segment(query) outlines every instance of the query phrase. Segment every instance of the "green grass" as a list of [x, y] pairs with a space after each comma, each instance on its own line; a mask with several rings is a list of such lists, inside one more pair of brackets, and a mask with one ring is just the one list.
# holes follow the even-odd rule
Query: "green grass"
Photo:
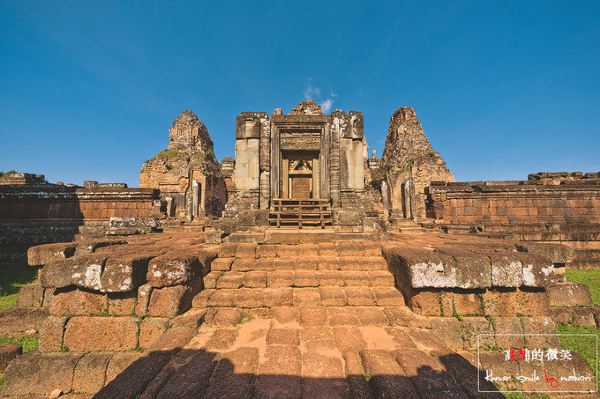
[[26, 336], [20, 337], [4, 336], [0, 336], [0, 345], [5, 344], [12, 344], [14, 343], [22, 345], [23, 353], [26, 353], [33, 350], [37, 349], [39, 342], [39, 336]]
[[541, 394], [534, 394], [514, 393], [506, 393], [502, 394], [504, 395], [506, 399], [549, 399], [551, 398], [547, 395]]
[[0, 378], [0, 392], [1, 392], [4, 385], [4, 379], [2, 378]]
[[588, 286], [592, 297], [593, 304], [600, 304], [600, 269], [567, 269], [565, 272], [567, 279], [571, 281], [584, 284]]
[[[584, 337], [567, 337], [561, 336], [560, 338], [561, 346], [579, 354], [584, 357], [584, 358], [595, 374], [596, 369], [596, 354], [595, 341], [591, 336], [587, 339]], [[600, 335], [600, 329], [592, 327], [588, 327], [567, 325], [559, 325], [557, 328], [557, 334], [587, 334]]]
[[25, 285], [36, 280], [36, 269], [28, 266], [23, 266], [16, 268], [5, 268], [0, 265], [0, 311], [10, 309], [16, 306], [18, 291]]

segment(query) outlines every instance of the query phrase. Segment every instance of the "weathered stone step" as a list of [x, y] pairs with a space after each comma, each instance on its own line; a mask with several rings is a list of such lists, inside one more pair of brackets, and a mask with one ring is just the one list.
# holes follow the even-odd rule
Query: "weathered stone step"
[[427, 327], [428, 323], [427, 319], [413, 314], [406, 307], [400, 306], [277, 306], [259, 308], [223, 307], [216, 307], [206, 308], [204, 319], [204, 325], [233, 326], [255, 319], [271, 319], [280, 323], [297, 323], [302, 326], [314, 327], [319, 326], [362, 326], [366, 327], [371, 326], [387, 327], [394, 326], [412, 327], [416, 326]]
[[258, 270], [248, 271], [213, 271], [204, 276], [204, 289], [213, 289], [261, 288], [302, 287], [339, 286], [362, 286], [385, 287], [394, 287], [394, 277], [392, 273], [386, 270], [359, 271], [319, 270], [294, 270], [284, 269], [271, 271]]
[[220, 246], [218, 256], [221, 258], [234, 257], [247, 259], [264, 258], [273, 258], [277, 257], [281, 258], [302, 256], [303, 257], [330, 256], [381, 256], [381, 243], [368, 241], [364, 242], [358, 241], [339, 241], [337, 242], [303, 243], [295, 244], [270, 244], [266, 243], [262, 244], [250, 243], [225, 243]]
[[293, 306], [297, 307], [308, 306], [405, 306], [402, 294], [393, 287], [369, 287], [349, 286], [345, 287], [325, 286], [324, 287], [296, 288], [247, 288], [225, 289], [205, 289], [193, 298], [193, 308], [228, 307], [251, 308], [286, 306]]
[[389, 270], [385, 258], [378, 256], [344, 257], [330, 256], [319, 256], [299, 255], [295, 257], [277, 258], [266, 258], [254, 259], [229, 257], [225, 258], [218, 258], [212, 261], [211, 266], [211, 271], [249, 271], [256, 270], [265, 271], [288, 270], [327, 270], [360, 271]]

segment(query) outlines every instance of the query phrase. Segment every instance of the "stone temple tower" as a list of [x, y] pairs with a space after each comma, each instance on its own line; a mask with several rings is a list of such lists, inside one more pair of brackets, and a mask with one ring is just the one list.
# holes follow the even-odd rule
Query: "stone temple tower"
[[167, 149], [159, 152], [151, 159], [145, 162], [140, 172], [140, 188], [155, 188], [160, 190], [161, 199], [166, 206], [166, 213], [167, 217], [176, 219], [201, 222], [209, 215], [220, 216], [226, 199], [226, 191], [224, 183], [220, 176], [220, 168], [214, 154], [213, 143], [206, 127], [193, 111], [185, 110], [174, 121], [169, 131], [169, 141]]
[[336, 110], [329, 115], [323, 114], [320, 105], [310, 99], [299, 104], [288, 114], [284, 116], [279, 108], [270, 117], [264, 112], [242, 112], [236, 119], [235, 195], [227, 205], [226, 214], [238, 229], [264, 225], [279, 226], [283, 223], [301, 226], [310, 224], [308, 215], [300, 215], [299, 209], [310, 210], [321, 226], [332, 225], [340, 230], [354, 231], [379, 229], [377, 213], [365, 194], [365, 145], [363, 127], [363, 116], [361, 112]]
[[382, 167], [385, 172], [385, 189], [384, 198], [387, 198], [385, 206], [389, 213], [391, 221], [405, 219], [422, 220], [426, 218], [425, 202], [426, 198], [426, 188], [430, 186], [432, 181], [442, 181], [449, 182], [454, 181], [454, 177], [438, 152], [434, 150], [423, 129], [412, 107], [400, 107], [394, 113], [391, 118], [382, 161]]

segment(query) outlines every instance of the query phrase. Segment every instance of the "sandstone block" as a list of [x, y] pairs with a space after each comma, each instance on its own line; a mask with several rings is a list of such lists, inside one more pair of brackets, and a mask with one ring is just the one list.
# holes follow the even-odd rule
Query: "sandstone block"
[[276, 251], [277, 245], [271, 244], [262, 244], [258, 246], [257, 251], [257, 257], [260, 258], [273, 258], [277, 256], [277, 252]]
[[218, 258], [231, 258], [235, 257], [236, 253], [237, 245], [239, 244], [231, 243], [225, 243], [221, 244], [218, 250]]
[[251, 271], [244, 273], [242, 282], [244, 287], [251, 288], [265, 288], [267, 285], [267, 273], [264, 271]]
[[295, 271], [294, 276], [294, 287], [317, 287], [319, 284], [319, 280], [316, 272], [312, 271], [304, 271], [298, 270], [300, 271]]
[[244, 288], [236, 290], [235, 299], [235, 306], [245, 308], [255, 308], [263, 306], [265, 303], [265, 290], [261, 289], [255, 289]]
[[211, 270], [214, 271], [227, 271], [231, 270], [231, 266], [234, 260], [233, 256], [230, 258], [218, 258], [214, 260], [211, 264]]
[[76, 352], [95, 351], [117, 351], [132, 350], [136, 348], [138, 343], [138, 319], [131, 317], [96, 317], [78, 316], [70, 319], [67, 324], [64, 336], [64, 346], [70, 350]]
[[63, 336], [67, 318], [64, 317], [48, 316], [44, 322], [40, 334], [39, 352], [58, 352], [62, 349], [63, 343]]
[[152, 287], [148, 284], [144, 284], [138, 288], [138, 290], [135, 311], [136, 315], [141, 316], [145, 316], [147, 313], [151, 295], [152, 291]]
[[371, 286], [379, 286], [386, 287], [384, 286], [393, 287], [394, 285], [394, 277], [392, 273], [388, 271], [379, 270], [377, 271], [368, 271], [369, 281]]
[[221, 275], [221, 273], [217, 271], [212, 271], [210, 272], [204, 276], [203, 280], [205, 289], [215, 289], [217, 280]]
[[294, 288], [293, 291], [293, 306], [318, 306], [320, 303], [320, 293], [318, 288]]
[[254, 259], [256, 258], [257, 247], [257, 243], [239, 243], [241, 244], [237, 244], [236, 253], [235, 257], [236, 256], [237, 258]]
[[66, 290], [56, 291], [52, 297], [49, 311], [51, 315], [58, 316], [87, 315], [99, 315], [107, 311], [107, 295], [99, 293], [85, 291], [78, 289], [70, 289]]
[[237, 272], [227, 272], [217, 280], [216, 287], [218, 289], [236, 289], [242, 286], [243, 277], [243, 273]]
[[375, 296], [377, 306], [405, 306], [403, 295], [394, 287], [373, 287], [372, 292]]
[[495, 287], [520, 287], [523, 283], [522, 263], [517, 259], [507, 256], [494, 255], [490, 256], [491, 266], [491, 284]]
[[30, 247], [27, 251], [28, 264], [31, 266], [41, 266], [54, 261], [64, 259], [71, 257], [75, 254], [76, 244], [74, 243], [54, 243], [52, 244], [47, 244]]
[[112, 355], [99, 353], [88, 353], [77, 364], [73, 378], [73, 391], [78, 393], [91, 394], [95, 394], [103, 388], [105, 380], [105, 372]]
[[336, 270], [320, 270], [316, 272], [317, 278], [320, 286], [336, 286], [340, 287], [345, 284], [344, 280], [344, 276], [343, 272], [340, 272]]
[[[283, 244], [279, 245], [278, 245], [276, 249], [277, 257], [282, 258], [295, 258], [299, 256], [298, 249], [298, 245]], [[301, 253], [300, 256], [302, 256]]]
[[264, 294], [263, 302], [266, 306], [271, 307], [290, 306], [296, 302], [295, 293], [296, 289], [288, 288], [276, 288], [272, 289], [263, 290]]
[[16, 358], [18, 356], [22, 354], [22, 346], [19, 344], [0, 344], [0, 376], [4, 372], [9, 362]]
[[197, 257], [193, 256], [171, 254], [167, 254], [152, 259], [149, 263], [146, 277], [149, 284], [154, 287], [164, 287], [184, 284], [201, 274], [201, 266]]
[[592, 304], [591, 296], [588, 288], [586, 285], [569, 282], [550, 286], [546, 289], [548, 293], [549, 301], [550, 306], [556, 307], [561, 306], [591, 306]]
[[319, 289], [321, 302], [322, 306], [345, 306], [347, 303], [346, 295], [344, 289], [341, 287], [320, 287]]
[[32, 283], [26, 285], [20, 289], [18, 294], [17, 301], [17, 308], [38, 308], [43, 306], [44, 292], [46, 290], [37, 283]]
[[112, 293], [108, 294], [108, 313], [113, 316], [123, 316], [134, 315], [135, 313], [137, 298], [137, 294], [134, 292], [127, 292], [125, 293]]
[[186, 310], [186, 295], [188, 291], [185, 286], [179, 285], [179, 286], [159, 288], [153, 289], [150, 299], [148, 309], [148, 314], [153, 317], [174, 317]]
[[140, 326], [139, 343], [139, 347], [144, 348], [149, 348], [164, 334], [167, 329], [169, 325], [169, 318], [159, 318], [151, 317], [145, 319], [141, 321]]
[[348, 303], [348, 305], [355, 306], [360, 306], [362, 305], [367, 306], [371, 306], [375, 305], [375, 298], [370, 288], [366, 287], [345, 287], [345, 291]]
[[47, 396], [54, 390], [58, 389], [64, 392], [70, 392], [72, 388], [73, 374], [77, 363], [82, 355], [64, 354], [65, 353], [56, 354], [45, 354], [37, 352], [31, 352], [13, 360], [6, 369], [4, 376], [5, 383], [2, 394], [9, 396]]

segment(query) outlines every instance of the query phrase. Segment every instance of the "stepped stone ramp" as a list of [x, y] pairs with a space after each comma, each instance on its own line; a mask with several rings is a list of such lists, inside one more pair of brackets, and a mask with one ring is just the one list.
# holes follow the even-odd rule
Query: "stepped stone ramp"
[[[479, 393], [474, 340], [479, 333], [526, 332], [552, 332], [555, 326], [549, 318], [532, 319], [467, 317], [464, 322], [452, 317], [427, 317], [415, 314], [407, 307], [384, 257], [382, 248], [398, 247], [421, 248], [444, 241], [452, 248], [453, 241], [435, 235], [426, 240], [419, 232], [408, 242], [343, 241], [319, 243], [228, 243], [220, 245], [203, 279], [203, 289], [194, 297], [191, 310], [169, 321], [169, 328], [142, 351], [72, 353], [29, 353], [11, 362], [5, 374], [6, 384], [0, 398], [45, 398], [57, 388], [69, 398], [416, 398], [503, 398], [491, 384], [479, 386], [492, 392]], [[501, 341], [494, 335], [482, 353], [484, 359], [492, 359]], [[146, 241], [135, 241], [124, 252], [149, 251]], [[473, 252], [482, 251], [484, 241], [472, 240]], [[174, 249], [165, 242], [163, 247], [151, 248], [158, 254]], [[181, 251], [198, 243], [180, 241]], [[98, 251], [113, 251], [108, 246]], [[506, 251], [515, 248], [506, 243]]]

